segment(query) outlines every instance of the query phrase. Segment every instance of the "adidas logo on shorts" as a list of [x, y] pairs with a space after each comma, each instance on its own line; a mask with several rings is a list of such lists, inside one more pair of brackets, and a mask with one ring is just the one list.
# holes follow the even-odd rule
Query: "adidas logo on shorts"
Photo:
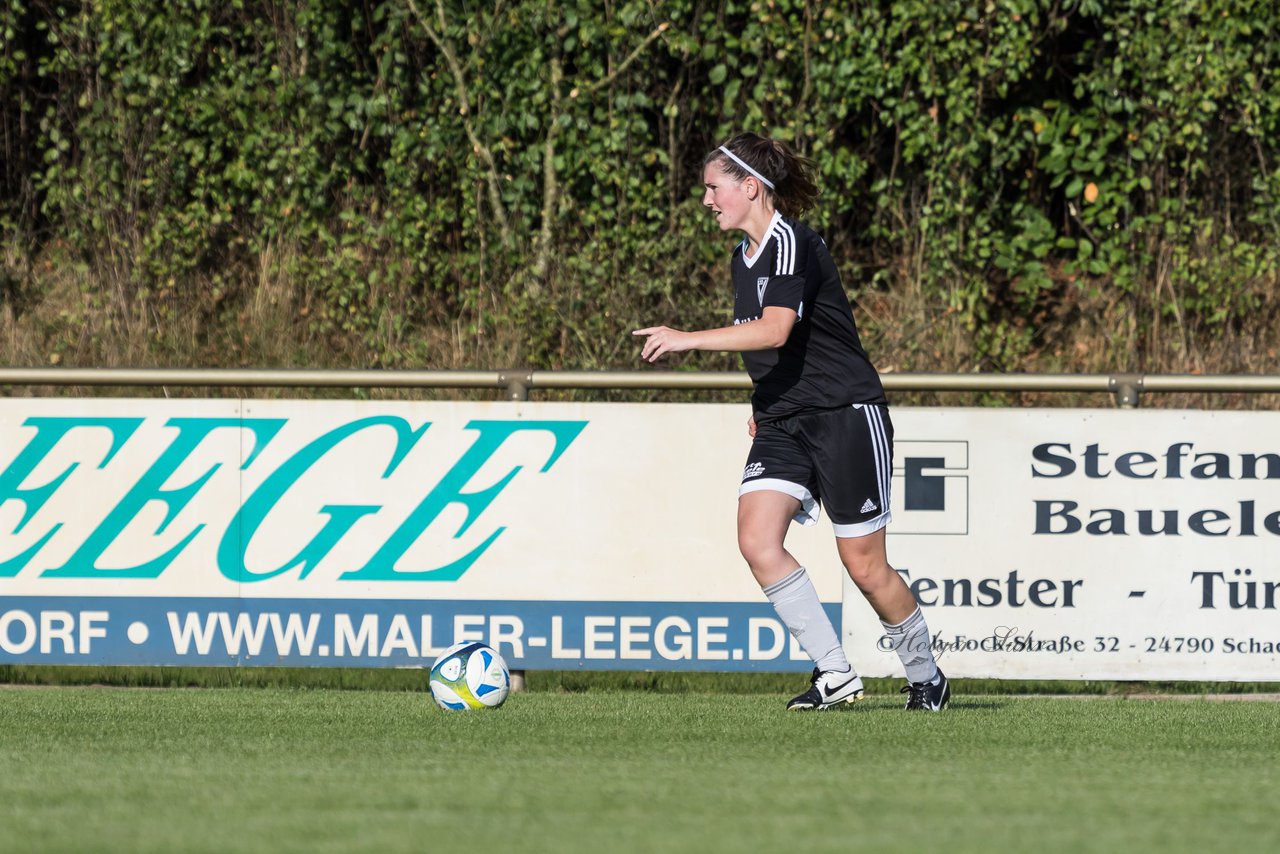
[[868, 498], [862, 506], [860, 512], [863, 513], [868, 513], [876, 511], [878, 509], [875, 502]]
[[759, 476], [763, 474], [765, 470], [764, 464], [760, 462], [753, 462], [745, 467], [743, 474], [743, 480]]

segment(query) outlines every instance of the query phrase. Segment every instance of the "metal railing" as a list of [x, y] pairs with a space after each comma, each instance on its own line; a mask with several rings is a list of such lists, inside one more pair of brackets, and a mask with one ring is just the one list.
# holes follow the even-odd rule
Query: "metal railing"
[[[0, 368], [0, 385], [197, 387], [460, 388], [506, 390], [510, 400], [527, 400], [531, 390], [574, 389], [720, 390], [749, 389], [752, 383], [745, 373], [653, 371], [615, 372], [508, 370], [482, 371], [244, 369], [28, 368]], [[886, 373], [881, 376], [887, 391], [973, 392], [977, 391], [1110, 393], [1120, 408], [1138, 407], [1143, 394], [1181, 392], [1280, 393], [1280, 375], [1153, 375], [1126, 373], [1108, 374], [970, 374]]]

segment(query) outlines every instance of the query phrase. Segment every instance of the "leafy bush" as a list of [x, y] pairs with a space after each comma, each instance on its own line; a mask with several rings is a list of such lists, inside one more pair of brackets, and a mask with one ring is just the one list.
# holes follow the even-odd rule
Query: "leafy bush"
[[[2, 0], [0, 222], [6, 231], [1, 289], [12, 360], [65, 351], [67, 360], [601, 368], [635, 365], [629, 330], [641, 322], [712, 325], [727, 314], [727, 248], [699, 205], [702, 155], [743, 127], [783, 138], [817, 161], [825, 196], [814, 217], [863, 305], [876, 309], [861, 320], [895, 369], [1009, 369], [1256, 370], [1274, 362], [1280, 212], [1278, 6], [1259, 0], [1131, 0], [819, 3], [814, 0], [564, 0], [337, 2]], [[699, 356], [683, 364], [729, 368], [730, 357]]]

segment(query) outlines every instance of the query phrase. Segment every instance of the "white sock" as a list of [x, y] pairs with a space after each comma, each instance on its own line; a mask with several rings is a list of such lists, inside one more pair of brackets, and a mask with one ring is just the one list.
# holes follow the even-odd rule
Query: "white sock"
[[895, 625], [882, 622], [888, 647], [895, 650], [903, 664], [908, 681], [913, 683], [934, 682], [939, 672], [931, 646], [930, 635], [921, 610], [917, 608], [905, 621]]
[[820, 671], [852, 671], [836, 633], [824, 610], [804, 567], [800, 567], [781, 580], [763, 589], [781, 619]]

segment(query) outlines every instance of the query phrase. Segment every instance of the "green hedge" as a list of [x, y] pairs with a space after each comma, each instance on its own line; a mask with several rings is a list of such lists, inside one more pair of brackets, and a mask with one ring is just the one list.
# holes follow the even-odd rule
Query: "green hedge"
[[197, 336], [253, 319], [253, 309], [268, 298], [319, 340], [353, 340], [364, 363], [442, 365], [450, 360], [426, 330], [448, 328], [463, 359], [591, 369], [635, 363], [627, 331], [639, 322], [720, 323], [726, 310], [724, 240], [699, 206], [702, 155], [739, 128], [786, 138], [818, 162], [825, 196], [815, 216], [854, 291], [917, 307], [923, 334], [904, 336], [902, 365], [929, 369], [941, 318], [968, 341], [965, 366], [1012, 368], [1039, 354], [1054, 368], [1050, 329], [1072, 330], [1106, 312], [1119, 368], [1149, 369], [1171, 353], [1191, 357], [1211, 339], [1274, 327], [1280, 229], [1280, 6], [1267, 0], [1007, 0], [832, 3], [798, 0], [539, 0], [268, 3], [218, 0], [0, 0], [1, 212], [6, 251], [0, 295], [17, 321], [51, 295], [39, 259], [72, 271], [84, 294], [77, 311], [105, 313], [120, 330], [149, 330], [159, 342], [177, 318], [198, 317]]

